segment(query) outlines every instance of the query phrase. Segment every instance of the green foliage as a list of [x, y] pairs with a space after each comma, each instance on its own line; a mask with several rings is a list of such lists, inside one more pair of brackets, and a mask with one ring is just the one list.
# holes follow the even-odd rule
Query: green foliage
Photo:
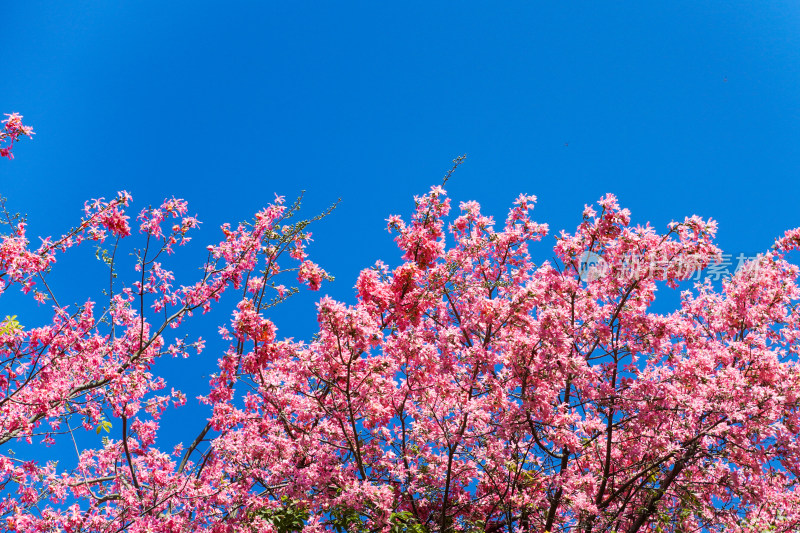
[[17, 315], [11, 316], [6, 316], [2, 323], [0, 323], [0, 334], [11, 334], [16, 332], [22, 329], [23, 327], [17, 320]]
[[294, 501], [290, 501], [286, 496], [280, 499], [284, 506], [277, 509], [263, 509], [248, 513], [252, 517], [257, 517], [269, 521], [275, 528], [278, 533], [290, 533], [297, 532], [302, 530], [309, 515], [308, 511], [304, 508], [300, 502]]
[[346, 507], [336, 507], [330, 511], [333, 526], [338, 533], [366, 533], [365, 525], [361, 518], [361, 515], [355, 509]]
[[96, 251], [95, 255], [97, 259], [109, 266], [113, 266], [113, 256], [105, 249], [100, 246], [96, 247]]
[[110, 429], [112, 428], [112, 424], [110, 422], [103, 418], [101, 418], [100, 423], [97, 427], [95, 432], [99, 435], [103, 429], [107, 432], [105, 433], [110, 433]]
[[[381, 529], [373, 527], [372, 529], [368, 528], [366, 523], [360, 513], [352, 508], [342, 507], [336, 507], [330, 511], [331, 520], [331, 524], [338, 533], [373, 533]], [[391, 513], [389, 521], [390, 533], [428, 533], [427, 528], [418, 522], [410, 512], [406, 511]]]
[[391, 526], [389, 531], [392, 533], [427, 533], [427, 529], [423, 525], [418, 523], [411, 513], [407, 511], [402, 511], [404, 512], [392, 513], [390, 521]]

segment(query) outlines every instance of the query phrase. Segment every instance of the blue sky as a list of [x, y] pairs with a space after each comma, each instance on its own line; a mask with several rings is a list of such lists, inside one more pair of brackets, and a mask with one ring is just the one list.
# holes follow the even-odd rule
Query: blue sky
[[[539, 196], [536, 219], [555, 230], [575, 228], [584, 205], [611, 191], [633, 212], [633, 222], [651, 221], [657, 228], [694, 213], [720, 221], [719, 243], [727, 252], [752, 254], [768, 247], [783, 230], [800, 225], [800, 5], [791, 1], [751, 2], [656, 1], [580, 2], [314, 2], [98, 1], [48, 2], [31, 0], [6, 4], [0, 112], [20, 112], [37, 133], [33, 141], [19, 143], [14, 162], [0, 161], [0, 190], [12, 210], [28, 213], [32, 235], [59, 233], [78, 219], [84, 200], [128, 189], [137, 209], [172, 195], [185, 198], [205, 226], [195, 238], [200, 244], [217, 241], [221, 222], [244, 220], [279, 193], [291, 198], [304, 188], [308, 216], [342, 197], [340, 208], [315, 228], [311, 255], [338, 278], [323, 291], [351, 302], [357, 272], [380, 258], [394, 264], [398, 258], [384, 223], [389, 214], [409, 214], [413, 196], [438, 183], [456, 155], [469, 155], [447, 187], [454, 201], [475, 199], [499, 219], [520, 192]], [[275, 318], [282, 334], [308, 338], [314, 330], [313, 293]], [[68, 261], [59, 277], [62, 290], [76, 294], [93, 279]], [[0, 304], [0, 316], [15, 310]]]
[[582, 207], [607, 192], [615, 192], [638, 220], [659, 225], [694, 213], [720, 221], [720, 241], [726, 249], [751, 252], [765, 248], [778, 233], [800, 224], [797, 206], [800, 159], [800, 9], [795, 2], [473, 2], [447, 3], [235, 2], [223, 8], [217, 2], [103, 2], [15, 2], [5, 7], [6, 33], [0, 99], [4, 112], [19, 111], [37, 131], [35, 141], [19, 145], [15, 162], [0, 166], [1, 191], [15, 209], [29, 214], [33, 230], [51, 233], [74, 221], [83, 200], [128, 189], [139, 207], [173, 195], [187, 198], [212, 240], [221, 221], [243, 219], [279, 193], [291, 197], [306, 188], [308, 213], [343, 198], [337, 213], [317, 229], [313, 251], [349, 290], [357, 270], [393, 253], [384, 220], [389, 214], [410, 212], [412, 197], [438, 182], [454, 156], [469, 155], [448, 189], [455, 200], [476, 199], [498, 217], [520, 192], [539, 195], [538, 219], [557, 229], [575, 227]]

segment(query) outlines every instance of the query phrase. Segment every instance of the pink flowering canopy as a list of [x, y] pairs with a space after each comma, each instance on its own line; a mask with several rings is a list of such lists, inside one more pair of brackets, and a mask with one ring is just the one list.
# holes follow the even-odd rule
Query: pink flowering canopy
[[[768, 251], [716, 288], [708, 281], [682, 293], [678, 308], [666, 314], [651, 310], [657, 288], [674, 290], [694, 270], [706, 268], [721, 251], [713, 244], [716, 223], [691, 216], [664, 231], [630, 224], [630, 214], [609, 194], [585, 209], [576, 231], [558, 235], [554, 260], [535, 265], [530, 250], [549, 230], [530, 217], [536, 197], [520, 195], [501, 224], [482, 214], [477, 202], [462, 203], [454, 216], [444, 189], [435, 186], [416, 202], [411, 218], [388, 218], [401, 257], [394, 267], [382, 262], [360, 272], [352, 305], [322, 297], [318, 305], [318, 332], [307, 342], [279, 339], [269, 310], [297, 289], [279, 284], [286, 272], [314, 290], [329, 276], [304, 253], [308, 221], [290, 222], [299, 204], [287, 206], [281, 197], [246, 223], [225, 226], [196, 278], [178, 282], [166, 263], [199, 224], [178, 198], [129, 216], [130, 195], [90, 202], [75, 229], [32, 248], [22, 221], [10, 222], [0, 242], [0, 293], [17, 287], [53, 312], [51, 321], [36, 327], [9, 317], [0, 328], [0, 515], [5, 531], [117, 532], [244, 531], [586, 532], [797, 531], [800, 526], [800, 413], [798, 270], [785, 256], [800, 246], [800, 229], [789, 231]], [[188, 428], [183, 443], [171, 450], [156, 446], [162, 412], [185, 405], [186, 396], [156, 373], [161, 356], [197, 357], [203, 339], [171, 340], [197, 313], [230, 312], [230, 322], [219, 331], [227, 346], [201, 400], [209, 408], [206, 427]], [[106, 301], [87, 300], [78, 308], [60, 305], [46, 278], [60, 256], [86, 240], [107, 245], [103, 258], [113, 272]], [[11, 442], [50, 443], [95, 430], [105, 435], [100, 447], [75, 447], [75, 465], [19, 460], [5, 451]], [[135, 272], [122, 272], [115, 259], [130, 239], [140, 238]], [[603, 272], [586, 271], [588, 256], [602, 260]]]

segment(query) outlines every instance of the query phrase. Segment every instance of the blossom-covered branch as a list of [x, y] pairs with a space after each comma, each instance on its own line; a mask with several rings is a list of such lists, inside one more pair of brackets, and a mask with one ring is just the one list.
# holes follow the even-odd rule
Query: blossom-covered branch
[[[353, 304], [321, 298], [315, 335], [306, 342], [279, 338], [270, 310], [298, 289], [284, 286], [286, 272], [315, 290], [329, 275], [306, 256], [309, 220], [291, 222], [299, 207], [277, 199], [247, 223], [222, 226], [223, 239], [209, 246], [199, 276], [179, 286], [168, 263], [200, 226], [184, 201], [173, 198], [139, 212], [134, 272], [121, 270], [118, 249], [136, 237], [128, 216], [129, 195], [89, 202], [76, 228], [31, 250], [23, 222], [9, 217], [9, 233], [0, 240], [0, 275], [4, 292], [14, 286], [53, 307], [51, 320], [39, 327], [9, 318], [0, 331], [0, 514], [8, 531], [199, 531], [478, 532], [797, 531], [800, 526], [800, 352], [799, 270], [786, 256], [798, 247], [800, 230], [789, 231], [747, 267], [719, 283], [685, 284], [692, 269], [707, 269], [719, 256], [715, 221], [690, 216], [659, 232], [648, 225], [631, 225], [631, 214], [610, 194], [584, 210], [576, 231], [556, 236], [551, 259], [536, 263], [534, 252], [550, 229], [532, 218], [535, 196], [519, 195], [502, 223], [482, 213], [477, 202], [464, 202], [454, 217], [445, 189], [435, 187], [418, 199], [410, 219], [394, 215], [387, 220], [399, 250], [394, 264], [379, 262], [358, 275]], [[229, 312], [216, 359], [217, 367], [200, 399], [209, 416], [172, 449], [158, 442], [162, 413], [185, 405], [186, 393], [167, 386], [155, 363], [164, 355], [191, 357], [206, 346], [203, 338], [168, 341], [166, 331], [187, 326], [195, 312]], [[106, 303], [87, 300], [77, 308], [59, 305], [47, 278], [61, 254], [87, 240], [108, 246], [97, 254], [110, 268]], [[11, 442], [53, 443], [86, 432], [108, 433], [98, 446], [75, 446], [75, 465], [20, 460], [5, 451]], [[679, 303], [670, 313], [653, 310], [657, 291], [682, 290]], [[630, 258], [659, 268], [630, 268]], [[602, 273], [587, 267], [590, 260], [603, 262]]]
[[22, 116], [17, 113], [5, 114], [8, 118], [2, 121], [3, 127], [0, 131], [0, 157], [6, 157], [10, 159], [14, 158], [12, 151], [14, 143], [17, 142], [20, 136], [26, 136], [31, 138], [34, 133], [32, 127], [23, 125], [22, 122]]

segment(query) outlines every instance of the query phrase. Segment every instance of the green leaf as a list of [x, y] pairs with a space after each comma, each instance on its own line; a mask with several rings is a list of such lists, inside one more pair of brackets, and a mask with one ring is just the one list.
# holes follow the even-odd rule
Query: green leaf
[[100, 424], [98, 425], [96, 429], [96, 433], [99, 435], [103, 429], [106, 433], [110, 433], [111, 427], [112, 429], [112, 424], [108, 421], [103, 418], [100, 419]]
[[0, 325], [0, 334], [9, 334], [13, 333], [22, 329], [22, 325], [17, 321], [17, 314], [12, 316], [6, 316], [4, 321]]

